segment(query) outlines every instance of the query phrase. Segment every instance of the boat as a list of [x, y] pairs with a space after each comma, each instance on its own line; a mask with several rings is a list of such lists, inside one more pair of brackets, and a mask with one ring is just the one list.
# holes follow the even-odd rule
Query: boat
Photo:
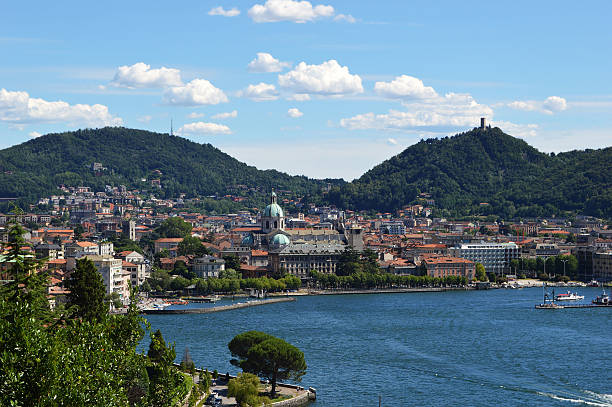
[[599, 287], [599, 283], [595, 280], [591, 280], [588, 284], [589, 287]]
[[565, 292], [567, 293], [562, 293], [558, 294], [554, 297], [555, 301], [572, 301], [583, 300], [584, 296], [579, 295], [575, 292], [573, 293], [569, 291]]
[[592, 299], [592, 304], [597, 305], [604, 305], [608, 306], [612, 305], [610, 302], [609, 296], [608, 295], [605, 291], [605, 289], [604, 289], [601, 296], [597, 296], [593, 301]]

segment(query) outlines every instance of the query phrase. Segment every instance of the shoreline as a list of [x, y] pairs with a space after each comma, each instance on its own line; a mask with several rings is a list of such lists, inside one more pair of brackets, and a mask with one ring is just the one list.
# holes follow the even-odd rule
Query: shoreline
[[275, 298], [267, 300], [258, 300], [215, 307], [199, 308], [177, 309], [150, 309], [140, 310], [140, 313], [144, 315], [161, 314], [198, 314], [219, 312], [237, 309], [247, 308], [275, 303], [291, 302], [296, 301], [294, 297], [288, 297], [284, 298]]

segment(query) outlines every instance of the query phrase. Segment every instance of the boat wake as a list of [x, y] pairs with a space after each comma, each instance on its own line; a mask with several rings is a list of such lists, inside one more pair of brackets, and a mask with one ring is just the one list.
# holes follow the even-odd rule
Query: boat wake
[[584, 393], [589, 396], [581, 398], [579, 395], [567, 394], [569, 395], [558, 395], [550, 393], [542, 392], [537, 392], [538, 395], [548, 397], [555, 400], [568, 402], [575, 404], [580, 404], [598, 407], [612, 407], [612, 395], [604, 394], [599, 394], [594, 392], [588, 391], [584, 391]]

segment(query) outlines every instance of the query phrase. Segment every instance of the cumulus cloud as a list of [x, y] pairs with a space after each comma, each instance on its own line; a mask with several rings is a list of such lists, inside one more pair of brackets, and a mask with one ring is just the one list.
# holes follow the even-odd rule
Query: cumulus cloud
[[287, 96], [287, 100], [300, 101], [307, 101], [311, 99], [309, 94], [294, 94], [288, 97]]
[[382, 96], [392, 98], [402, 98], [427, 99], [436, 98], [438, 95], [432, 87], [424, 86], [423, 82], [419, 79], [408, 75], [403, 75], [396, 77], [392, 82], [376, 82], [374, 88], [375, 92]]
[[303, 116], [303, 114], [299, 109], [295, 108], [290, 108], [287, 113], [289, 117], [294, 118], [299, 118], [299, 117]]
[[192, 112], [187, 115], [188, 118], [196, 119], [194, 118], [200, 118], [204, 116], [204, 113], [196, 112]]
[[182, 85], [179, 69], [162, 67], [158, 69], [153, 69], [142, 61], [130, 66], [119, 66], [111, 83], [115, 87], [136, 88], [156, 88], [172, 86], [178, 86]]
[[28, 134], [30, 138], [36, 138], [42, 136], [42, 134], [38, 132], [34, 131], [33, 131]]
[[480, 117], [493, 117], [493, 111], [489, 106], [479, 104], [468, 94], [461, 94], [449, 93], [442, 97], [402, 103], [407, 111], [391, 110], [384, 114], [366, 113], [343, 119], [339, 122], [341, 126], [352, 130], [367, 130], [371, 129], [380, 130], [438, 129], [460, 128], [477, 124]]
[[388, 138], [387, 141], [388, 144], [391, 145], [397, 145], [398, 143], [396, 139], [392, 138]]
[[528, 101], [515, 101], [507, 104], [507, 106], [511, 108], [516, 110], [529, 111], [536, 111], [551, 115], [553, 114], [567, 109], [567, 102], [564, 98], [556, 96], [551, 96], [542, 101], [536, 101], [532, 100]]
[[331, 17], [334, 13], [334, 7], [327, 5], [318, 5], [314, 6], [308, 1], [280, 0], [268, 0], [263, 4], [255, 4], [248, 12], [249, 17], [256, 23], [262, 23], [286, 21], [291, 21], [297, 23], [303, 23], [315, 20], [321, 18]]
[[228, 98], [222, 90], [215, 87], [212, 83], [207, 80], [201, 79], [195, 79], [183, 86], [177, 86], [169, 88], [164, 92], [163, 100], [165, 104], [186, 106], [207, 105], [213, 105], [221, 103], [228, 102]]
[[228, 126], [220, 124], [214, 123], [203, 122], [199, 121], [201, 122], [197, 122], [186, 124], [179, 129], [179, 134], [192, 135], [221, 134], [232, 134], [231, 130]]
[[278, 94], [274, 85], [261, 82], [256, 85], [250, 85], [244, 90], [239, 93], [239, 96], [245, 97], [251, 99], [255, 101], [267, 101], [274, 100], [278, 99]]
[[63, 101], [55, 101], [51, 102], [38, 98], [31, 98], [27, 92], [23, 91], [8, 91], [4, 88], [0, 90], [0, 121], [8, 122], [16, 124], [39, 123], [66, 122], [72, 124], [83, 124], [94, 127], [107, 126], [118, 126], [122, 124], [123, 120], [110, 114], [107, 106], [96, 104], [92, 105], [82, 104], [71, 105]]
[[539, 127], [537, 124], [516, 124], [511, 122], [503, 121], [493, 121], [492, 125], [501, 129], [506, 133], [516, 137], [525, 138], [533, 137], [537, 136], [537, 132]]
[[216, 114], [211, 117], [214, 119], [221, 119], [236, 118], [238, 114], [237, 110], [234, 110], [230, 112], [224, 112]]
[[268, 72], [280, 72], [285, 68], [290, 66], [290, 63], [286, 62], [282, 62], [272, 56], [272, 55], [268, 53], [258, 52], [256, 58], [251, 61], [248, 65], [248, 70], [251, 72], [257, 72], [261, 73]]
[[352, 15], [348, 14], [339, 14], [334, 17], [334, 21], [343, 21], [351, 24], [356, 22], [356, 20]]
[[283, 75], [278, 75], [278, 81], [280, 86], [297, 94], [315, 94], [327, 96], [340, 96], [344, 95], [362, 93], [363, 89], [362, 82], [360, 76], [355, 74], [350, 74], [348, 67], [342, 66], [335, 60], [330, 60], [318, 65], [308, 65], [304, 62], [300, 62], [294, 69]]
[[219, 6], [212, 8], [208, 13], [208, 15], [215, 16], [234, 17], [239, 15], [240, 14], [240, 10], [235, 7], [234, 7], [230, 9], [226, 10], [221, 6]]

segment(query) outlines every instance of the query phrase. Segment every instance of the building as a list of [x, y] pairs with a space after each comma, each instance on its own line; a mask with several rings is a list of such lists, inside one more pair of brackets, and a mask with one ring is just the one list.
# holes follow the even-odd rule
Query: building
[[193, 259], [192, 264], [192, 271], [196, 274], [198, 278], [208, 278], [213, 277], [218, 278], [220, 272], [225, 270], [225, 260], [210, 256], [205, 256]]
[[46, 258], [50, 260], [59, 259], [63, 259], [64, 253], [59, 245], [42, 243], [34, 247], [37, 259]]
[[277, 196], [275, 192], [272, 192], [271, 196], [271, 200], [269, 205], [267, 205], [261, 217], [261, 228], [264, 233], [269, 233], [277, 229], [284, 230], [285, 226], [285, 222], [284, 213], [282, 209], [277, 202]]
[[96, 243], [85, 241], [77, 242], [70, 243], [65, 245], [64, 249], [64, 253], [65, 257], [79, 258], [86, 255], [99, 255], [99, 247]]
[[122, 259], [116, 259], [109, 255], [86, 255], [85, 257], [92, 261], [98, 271], [102, 276], [106, 289], [106, 293], [109, 294], [116, 293], [123, 304], [128, 304], [130, 294], [129, 287], [131, 276], [129, 272], [123, 272]]
[[608, 282], [612, 281], [612, 251], [605, 252], [598, 252], [593, 254], [592, 261], [592, 274], [593, 278], [599, 282]]
[[133, 287], [137, 287], [143, 284], [150, 275], [150, 269], [149, 265], [145, 260], [144, 256], [139, 253], [135, 251], [125, 251], [120, 253], [115, 256], [119, 258], [124, 262], [124, 270], [126, 270], [126, 264], [128, 264], [130, 275], [131, 283]]
[[304, 279], [308, 278], [310, 270], [328, 274], [335, 274], [338, 261], [341, 254], [346, 250], [346, 245], [338, 244], [292, 244], [283, 241], [278, 243], [278, 248], [269, 252], [270, 269], [275, 273], [283, 270], [290, 274], [298, 277]]
[[424, 258], [423, 262], [427, 271], [427, 276], [442, 278], [450, 276], [454, 276], [465, 277], [468, 281], [472, 281], [475, 276], [475, 262], [463, 258], [440, 256], [432, 256]]
[[381, 226], [380, 227], [380, 231], [383, 233], [393, 235], [402, 235], [406, 234], [406, 228], [403, 222], [399, 221], [389, 221], [385, 222], [382, 222]]
[[159, 238], [154, 243], [154, 250], [155, 254], [156, 254], [166, 249], [170, 254], [171, 257], [176, 257], [179, 243], [182, 242], [183, 238]]
[[462, 244], [449, 249], [450, 256], [467, 259], [477, 263], [481, 263], [485, 268], [486, 272], [492, 272], [496, 274], [501, 274], [509, 272], [509, 264], [512, 259], [517, 259], [520, 257], [519, 248], [513, 241], [508, 243], [476, 243]]

